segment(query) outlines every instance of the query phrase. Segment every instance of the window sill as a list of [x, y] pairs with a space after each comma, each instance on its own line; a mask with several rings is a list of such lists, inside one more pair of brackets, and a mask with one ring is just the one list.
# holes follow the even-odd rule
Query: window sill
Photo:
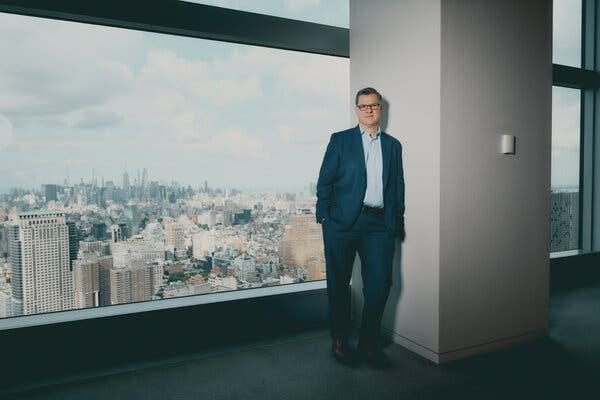
[[268, 287], [233, 291], [160, 300], [102, 307], [66, 311], [8, 318], [0, 320], [0, 331], [34, 326], [55, 324], [80, 320], [100, 318], [128, 314], [140, 313], [144, 312], [224, 302], [304, 292], [326, 288], [326, 280], [299, 283]]
[[576, 249], [572, 250], [555, 252], [550, 253], [550, 259], [555, 259], [573, 257], [595, 253], [596, 252], [588, 250], [580, 249]]

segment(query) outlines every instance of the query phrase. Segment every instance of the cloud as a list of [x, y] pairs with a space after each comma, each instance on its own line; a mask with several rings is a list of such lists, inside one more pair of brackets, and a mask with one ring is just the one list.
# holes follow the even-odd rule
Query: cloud
[[133, 32], [127, 35], [123, 35], [115, 29], [89, 25], [83, 29], [81, 24], [5, 14], [0, 14], [0, 49], [2, 49], [2, 62], [0, 66], [0, 112], [19, 117], [58, 114], [101, 103], [116, 93], [126, 90], [133, 74], [127, 65], [135, 51], [124, 51], [136, 47], [142, 34]]
[[270, 155], [266, 150], [261, 140], [255, 135], [250, 135], [246, 130], [239, 127], [223, 127], [215, 126], [213, 121], [209, 118], [203, 121], [194, 113], [188, 112], [177, 115], [174, 119], [172, 134], [177, 142], [188, 151], [222, 155], [236, 158], [238, 160], [250, 159], [261, 160], [266, 160], [270, 159]]
[[73, 125], [77, 128], [93, 130], [106, 128], [113, 127], [121, 123], [123, 119], [122, 116], [110, 111], [86, 110], [82, 115], [80, 120]]
[[7, 147], [12, 142], [13, 138], [13, 128], [11, 123], [9, 119], [4, 115], [0, 114], [0, 151]]
[[339, 99], [341, 95], [345, 97], [349, 95], [345, 91], [348, 86], [349, 79], [349, 60], [344, 58], [311, 54], [257, 47], [251, 47], [245, 52], [235, 52], [229, 57], [216, 61], [214, 66], [225, 74], [235, 75], [240, 73], [240, 66], [244, 66], [247, 74], [254, 74], [258, 73], [266, 79], [270, 78], [280, 91], [296, 93], [304, 95]]
[[239, 158], [256, 159], [268, 160], [270, 156], [265, 150], [263, 144], [256, 138], [251, 136], [241, 128], [235, 127], [225, 129], [220, 133], [212, 135], [208, 141], [197, 145], [198, 148], [216, 153], [234, 155]]
[[563, 152], [567, 153], [578, 152], [580, 145], [580, 91], [571, 89], [553, 88], [553, 103], [554, 101], [552, 120], [552, 146], [553, 156]]

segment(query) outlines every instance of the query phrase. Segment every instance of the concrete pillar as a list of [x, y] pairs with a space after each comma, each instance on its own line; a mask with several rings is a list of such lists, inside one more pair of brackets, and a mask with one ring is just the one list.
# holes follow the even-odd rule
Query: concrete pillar
[[[384, 314], [383, 331], [396, 342], [437, 363], [441, 363], [546, 335], [548, 312], [552, 55], [552, 6], [549, 0], [350, 0], [350, 63], [352, 92], [371, 85], [381, 91], [387, 111], [383, 117], [383, 129], [402, 142], [406, 185], [406, 242], [398, 243], [394, 269], [394, 285]], [[353, 281], [354, 318], [359, 321], [362, 307], [360, 273], [356, 269]], [[516, 155], [501, 154], [501, 134], [516, 136]]]

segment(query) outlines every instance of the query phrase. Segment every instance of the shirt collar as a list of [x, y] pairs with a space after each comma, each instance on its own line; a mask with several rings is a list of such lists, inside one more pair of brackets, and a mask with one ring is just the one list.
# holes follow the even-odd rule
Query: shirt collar
[[[370, 140], [371, 138], [368, 132], [359, 124], [358, 124], [361, 134], [364, 140], [367, 136]], [[381, 134], [381, 128], [379, 125], [375, 136], [372, 139], [374, 140], [379, 138]]]

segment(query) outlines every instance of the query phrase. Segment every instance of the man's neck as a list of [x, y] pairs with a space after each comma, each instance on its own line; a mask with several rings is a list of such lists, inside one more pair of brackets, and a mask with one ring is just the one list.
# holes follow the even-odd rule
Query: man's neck
[[369, 134], [371, 138], [375, 137], [377, 133], [379, 130], [379, 126], [378, 124], [372, 125], [368, 125], [370, 126], [359, 124], [363, 130]]

